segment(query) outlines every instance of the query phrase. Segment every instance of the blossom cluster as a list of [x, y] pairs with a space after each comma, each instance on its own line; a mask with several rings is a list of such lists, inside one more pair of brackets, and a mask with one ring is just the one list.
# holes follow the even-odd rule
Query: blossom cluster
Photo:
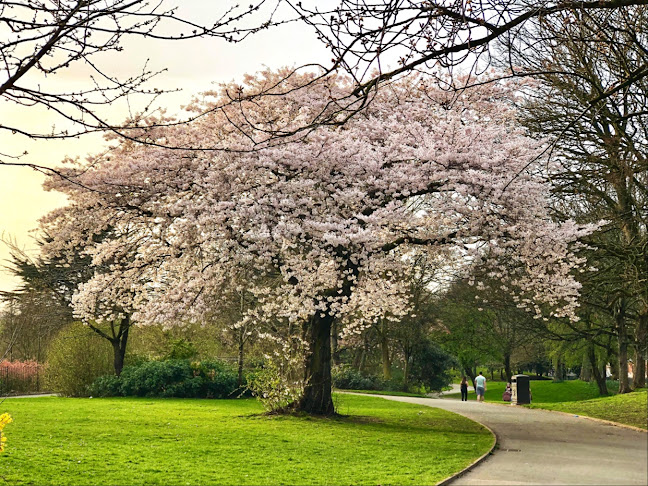
[[[324, 126], [278, 139], [267, 134], [289, 133], [322, 110], [335, 108], [330, 99], [349, 99], [348, 82], [334, 76], [310, 83], [310, 88], [291, 91], [286, 87], [307, 85], [302, 75], [268, 71], [247, 79], [244, 86], [229, 85], [190, 106], [204, 112], [232, 92], [266, 93], [200, 118], [193, 124], [143, 130], [148, 145], [127, 141], [79, 166], [66, 167], [69, 179], [51, 178], [47, 187], [67, 193], [71, 204], [46, 216], [42, 225], [54, 239], [45, 250], [58, 256], [81, 250], [91, 256], [96, 276], [80, 286], [74, 298], [76, 316], [87, 320], [118, 319], [128, 313], [139, 323], [201, 320], [219, 304], [217, 297], [243, 268], [253, 268], [246, 286], [259, 303], [243, 320], [300, 323], [328, 315], [342, 323], [346, 334], [381, 318], [396, 319], [411, 312], [405, 280], [413, 254], [448, 251], [461, 255], [464, 264], [485, 264], [520, 294], [520, 305], [539, 311], [539, 302], [557, 315], [573, 316], [579, 288], [571, 273], [580, 263], [571, 253], [572, 242], [591, 229], [552, 221], [548, 208], [548, 184], [542, 168], [543, 144], [528, 138], [515, 121], [515, 86], [493, 83], [458, 92], [440, 89], [427, 78], [408, 77], [378, 91], [370, 105], [340, 126]], [[282, 97], [267, 96], [273, 85], [281, 87]], [[168, 150], [166, 144], [187, 149]]]

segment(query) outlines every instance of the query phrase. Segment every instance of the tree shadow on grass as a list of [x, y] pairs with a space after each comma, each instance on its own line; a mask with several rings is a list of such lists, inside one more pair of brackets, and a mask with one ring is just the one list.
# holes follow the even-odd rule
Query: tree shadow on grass
[[356, 428], [387, 435], [394, 434], [423, 434], [427, 433], [446, 434], [472, 434], [479, 433], [479, 426], [464, 428], [459, 426], [453, 421], [442, 418], [437, 418], [421, 421], [414, 417], [391, 417], [387, 418], [365, 415], [345, 415], [339, 414], [326, 416], [312, 415], [304, 413], [271, 413], [262, 413], [238, 416], [242, 418], [276, 420], [280, 420], [293, 418], [301, 420], [307, 423], [322, 424], [335, 428], [342, 428], [352, 430]]

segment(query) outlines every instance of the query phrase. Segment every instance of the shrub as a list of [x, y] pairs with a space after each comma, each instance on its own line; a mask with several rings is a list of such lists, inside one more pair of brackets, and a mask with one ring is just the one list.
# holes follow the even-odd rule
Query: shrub
[[188, 362], [176, 360], [171, 360], [167, 361], [152, 361], [146, 362], [138, 366], [130, 366], [124, 368], [120, 377], [120, 381], [121, 391], [124, 396], [166, 396], [166, 389], [170, 386], [187, 381], [192, 377], [191, 370]]
[[5, 393], [27, 393], [40, 391], [41, 379], [44, 366], [35, 361], [5, 361], [0, 362], [0, 392]]
[[428, 339], [424, 339], [417, 343], [414, 349], [412, 366], [410, 372], [410, 382], [424, 387], [429, 390], [439, 391], [452, 382], [452, 377], [450, 373], [450, 369], [457, 364], [454, 358]]
[[422, 391], [419, 386], [409, 386], [408, 389], [404, 389], [405, 387], [403, 377], [394, 377], [392, 379], [380, 382], [381, 390], [390, 391], [406, 391], [414, 393], [421, 393]]
[[[214, 357], [224, 354], [217, 339], [212, 338], [215, 332], [213, 328], [193, 323], [183, 323], [182, 326], [176, 326], [166, 329], [160, 325], [153, 325], [139, 326], [129, 336], [129, 353], [143, 357], [148, 361], [154, 360], [161, 361], [176, 359], [190, 359], [194, 360], [209, 357]], [[130, 357], [128, 365], [135, 364]]]
[[103, 376], [96, 379], [88, 389], [93, 396], [135, 396], [158, 397], [198, 398], [226, 398], [234, 395], [237, 390], [237, 372], [221, 362], [213, 360], [209, 361], [193, 362], [186, 360], [167, 360], [165, 361], [151, 361], [125, 367], [119, 377], [113, 376]]
[[49, 346], [47, 354], [47, 366], [45, 376], [46, 386], [51, 390], [67, 396], [85, 396], [89, 393], [87, 388], [97, 377], [114, 372], [113, 361], [113, 351], [109, 342], [96, 334], [81, 323], [76, 322], [62, 329], [52, 341]]
[[199, 354], [194, 344], [182, 338], [178, 339], [169, 339], [169, 350], [167, 354], [163, 357], [163, 360], [176, 360], [191, 359], [195, 358]]
[[[230, 366], [216, 360], [203, 360], [203, 361], [191, 363], [194, 376], [202, 377], [204, 382], [201, 391], [201, 395], [210, 398], [225, 398], [230, 396], [236, 392], [238, 388], [238, 375], [236, 370]], [[246, 387], [244, 382], [241, 387]]]
[[249, 375], [248, 380], [248, 387], [251, 392], [263, 405], [268, 411], [279, 411], [284, 410], [299, 400], [303, 393], [303, 380], [285, 372], [272, 361], [268, 361], [262, 368]]
[[120, 377], [113, 375], [104, 375], [95, 379], [92, 384], [88, 386], [88, 392], [90, 396], [101, 397], [119, 396], [122, 395], [121, 390], [121, 384]]
[[342, 365], [332, 368], [332, 378], [333, 386], [340, 389], [371, 390], [378, 390], [385, 389], [383, 381], [378, 377], [370, 375], [364, 375], [359, 371], [348, 365]]

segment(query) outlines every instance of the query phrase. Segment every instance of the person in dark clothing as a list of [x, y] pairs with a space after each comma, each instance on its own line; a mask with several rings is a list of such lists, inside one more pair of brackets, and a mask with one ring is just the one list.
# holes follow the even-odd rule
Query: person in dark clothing
[[512, 391], [511, 384], [509, 383], [507, 383], [506, 388], [503, 394], [502, 400], [504, 401], [511, 402], [512, 396]]
[[467, 401], [468, 397], [468, 385], [467, 380], [465, 376], [463, 376], [460, 386], [461, 396], [461, 400], [463, 401]]

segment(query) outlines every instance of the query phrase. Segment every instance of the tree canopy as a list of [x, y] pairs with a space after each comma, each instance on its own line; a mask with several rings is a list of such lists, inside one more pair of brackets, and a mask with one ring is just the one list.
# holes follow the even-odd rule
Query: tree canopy
[[[556, 315], [572, 315], [579, 288], [569, 273], [579, 262], [569, 251], [570, 242], [590, 230], [569, 222], [553, 223], [548, 212], [547, 186], [538, 163], [542, 145], [524, 136], [514, 117], [515, 86], [492, 84], [454, 95], [437, 88], [425, 78], [411, 77], [388, 86], [362, 115], [338, 128], [323, 127], [307, 135], [262, 148], [231, 120], [288, 130], [328, 104], [330, 97], [353, 88], [345, 79], [329, 77], [275, 99], [265, 97], [216, 113], [190, 126], [160, 127], [147, 133], [159, 146], [123, 143], [110, 153], [91, 158], [86, 166], [63, 169], [80, 184], [53, 177], [48, 186], [67, 193], [72, 204], [51, 214], [45, 221], [46, 230], [56, 238], [48, 247], [50, 254], [64, 253], [72, 245], [85, 245], [99, 271], [74, 296], [75, 314], [86, 319], [110, 321], [130, 316], [139, 323], [199, 319], [213, 304], [213, 298], [238, 266], [255, 267], [249, 289], [260, 302], [244, 319], [249, 320], [277, 319], [293, 326], [308, 346], [304, 377], [305, 393], [299, 408], [318, 414], [333, 411], [330, 396], [330, 334], [332, 322], [341, 322], [344, 335], [382, 318], [395, 319], [408, 313], [408, 286], [402, 277], [414, 253], [449, 246], [473, 261], [485, 259], [485, 255], [508, 255], [507, 274], [500, 277], [513, 279], [520, 291], [548, 304]], [[271, 85], [284, 94], [291, 85], [304, 86], [308, 78], [283, 72], [267, 72], [247, 79], [247, 86], [225, 86], [223, 90], [267, 91]], [[164, 145], [194, 144], [197, 138], [202, 145], [220, 144], [229, 150], [202, 152], [165, 149]], [[91, 236], [110, 229], [111, 237], [98, 242]], [[521, 298], [521, 304], [540, 310], [530, 299]]]

